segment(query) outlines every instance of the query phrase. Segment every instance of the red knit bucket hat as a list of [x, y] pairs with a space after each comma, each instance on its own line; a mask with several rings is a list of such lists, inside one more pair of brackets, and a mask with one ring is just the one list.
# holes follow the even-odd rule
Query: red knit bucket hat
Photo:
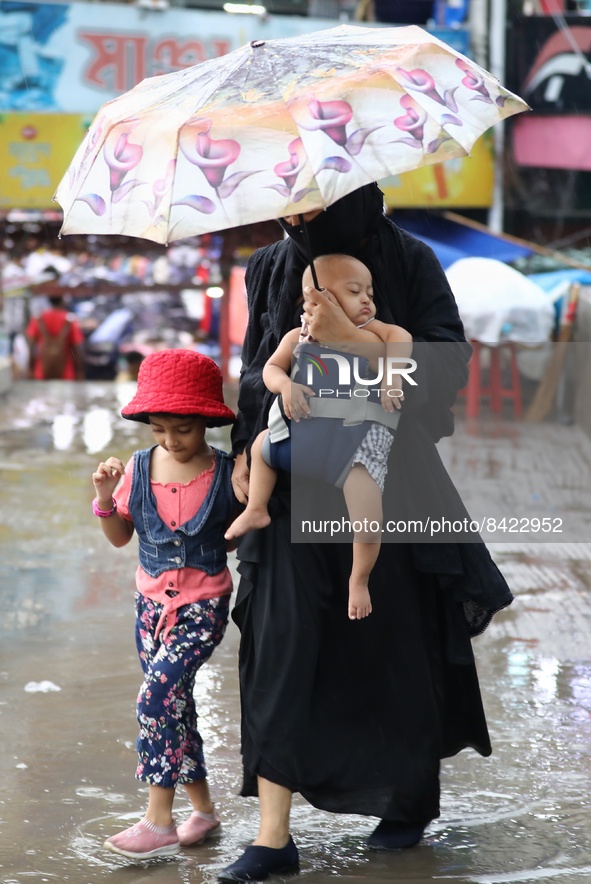
[[183, 349], [170, 349], [154, 352], [142, 361], [139, 371], [137, 391], [133, 399], [121, 412], [122, 417], [149, 424], [149, 414], [194, 415], [206, 418], [208, 427], [228, 425], [237, 419], [234, 412], [225, 405], [223, 397], [222, 376], [220, 369], [212, 359], [194, 351]]

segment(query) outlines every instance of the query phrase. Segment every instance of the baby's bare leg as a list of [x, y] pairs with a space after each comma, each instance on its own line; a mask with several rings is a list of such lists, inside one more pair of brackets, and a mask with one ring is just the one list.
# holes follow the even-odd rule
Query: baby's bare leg
[[349, 583], [349, 593], [348, 614], [350, 619], [361, 619], [371, 614], [372, 608], [368, 585], [369, 577], [377, 559], [380, 550], [383, 513], [381, 491], [365, 467], [360, 464], [355, 464], [349, 474], [343, 488], [345, 498], [351, 522], [360, 522], [364, 530], [354, 532], [353, 563]]
[[267, 433], [266, 429], [258, 435], [252, 446], [248, 502], [245, 510], [229, 527], [225, 534], [225, 539], [231, 540], [241, 536], [251, 530], [266, 527], [270, 522], [267, 506], [274, 489], [276, 481], [276, 471], [267, 464], [263, 458], [261, 449], [263, 441]]

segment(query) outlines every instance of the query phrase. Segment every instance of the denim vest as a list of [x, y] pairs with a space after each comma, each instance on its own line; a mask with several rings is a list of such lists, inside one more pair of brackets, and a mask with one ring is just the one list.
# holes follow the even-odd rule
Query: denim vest
[[149, 475], [151, 454], [156, 446], [135, 452], [133, 474], [128, 507], [139, 539], [139, 562], [143, 570], [152, 577], [157, 577], [166, 571], [190, 567], [199, 569], [210, 575], [220, 572], [226, 565], [227, 559], [224, 533], [231, 518], [234, 506], [234, 496], [231, 484], [233, 460], [229, 454], [215, 448], [215, 462], [214, 475], [207, 496], [194, 516], [187, 522], [173, 530], [164, 523], [157, 512], [155, 496], [151, 489]]

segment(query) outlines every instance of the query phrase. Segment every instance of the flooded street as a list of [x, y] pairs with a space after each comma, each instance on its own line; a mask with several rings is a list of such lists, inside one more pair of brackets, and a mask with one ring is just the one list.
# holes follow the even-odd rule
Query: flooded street
[[[99, 460], [114, 454], [125, 460], [133, 450], [152, 443], [148, 428], [119, 418], [119, 408], [131, 398], [133, 387], [116, 383], [18, 382], [0, 404], [0, 582], [3, 614], [0, 623], [0, 883], [61, 882], [72, 884], [192, 884], [215, 881], [216, 871], [233, 860], [256, 833], [257, 801], [237, 797], [240, 782], [237, 629], [231, 624], [223, 643], [197, 677], [197, 696], [213, 794], [224, 823], [220, 836], [171, 859], [135, 864], [101, 849], [105, 838], [143, 816], [147, 790], [135, 780], [135, 699], [141, 679], [133, 637], [133, 590], [137, 556], [135, 543], [116, 551], [103, 537], [90, 509], [94, 491], [89, 477]], [[492, 550], [517, 599], [474, 644], [493, 746], [491, 759], [466, 751], [442, 764], [442, 812], [417, 848], [392, 854], [371, 853], [364, 843], [376, 820], [322, 813], [296, 798], [292, 831], [301, 853], [302, 876], [311, 884], [340, 879], [421, 884], [433, 881], [482, 884], [545, 882], [587, 884], [591, 878], [591, 543], [495, 543]], [[470, 510], [488, 495], [512, 470], [523, 476], [524, 466], [515, 452], [526, 453], [529, 488], [533, 488], [536, 469], [545, 472], [549, 450], [576, 451], [581, 470], [591, 466], [591, 442], [575, 427], [514, 425], [494, 440], [495, 469], [483, 440], [475, 439], [467, 478], [466, 447], [447, 439], [442, 450]], [[227, 448], [227, 430], [213, 430], [209, 440]], [[175, 812], [182, 819], [189, 805], [179, 792]]]

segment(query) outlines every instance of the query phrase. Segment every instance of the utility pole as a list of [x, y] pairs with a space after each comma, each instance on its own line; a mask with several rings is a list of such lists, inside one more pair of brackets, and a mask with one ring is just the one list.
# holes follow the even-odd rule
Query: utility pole
[[[504, 86], [505, 80], [506, 33], [507, 0], [490, 0], [490, 71]], [[493, 192], [493, 202], [489, 212], [488, 225], [493, 231], [499, 233], [503, 232], [504, 222], [504, 183], [505, 125], [502, 120], [494, 126], [494, 140], [495, 170]]]

